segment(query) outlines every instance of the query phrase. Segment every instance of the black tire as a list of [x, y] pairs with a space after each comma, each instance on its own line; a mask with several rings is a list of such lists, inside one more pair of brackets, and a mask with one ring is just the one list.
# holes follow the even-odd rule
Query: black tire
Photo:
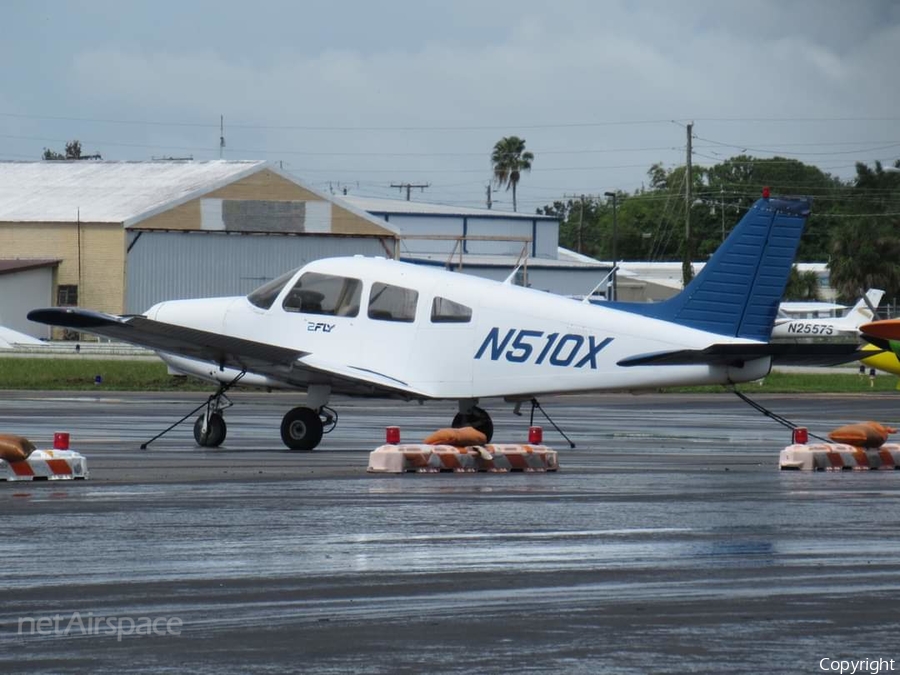
[[281, 436], [284, 443], [289, 449], [307, 451], [315, 449], [321, 441], [323, 434], [323, 423], [317, 411], [304, 407], [299, 407], [291, 410], [284, 416], [281, 426]]
[[205, 436], [203, 430], [204, 415], [199, 416], [195, 422], [193, 431], [195, 440], [200, 447], [218, 447], [224, 442], [227, 432], [227, 426], [221, 414], [217, 413], [213, 413], [210, 417]]
[[492, 439], [494, 429], [492, 421], [488, 413], [478, 406], [474, 406], [466, 413], [457, 413], [452, 422], [451, 427], [456, 428], [470, 426], [483, 433], [486, 437], [486, 442], [490, 443]]

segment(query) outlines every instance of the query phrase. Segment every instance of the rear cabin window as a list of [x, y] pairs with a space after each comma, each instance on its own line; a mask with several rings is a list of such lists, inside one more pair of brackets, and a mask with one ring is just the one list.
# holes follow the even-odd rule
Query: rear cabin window
[[254, 305], [262, 309], [269, 309], [281, 291], [294, 275], [297, 270], [296, 269], [283, 274], [259, 287], [247, 296], [248, 301]]
[[433, 299], [431, 314], [431, 323], [467, 323], [471, 321], [472, 313], [472, 309], [466, 306], [443, 297], [438, 296]]
[[411, 322], [415, 320], [418, 292], [414, 290], [377, 282], [372, 285], [368, 310], [368, 317], [377, 320], [401, 322]]
[[322, 315], [356, 317], [359, 312], [362, 284], [359, 279], [309, 272], [301, 276], [285, 298], [282, 306], [286, 311]]

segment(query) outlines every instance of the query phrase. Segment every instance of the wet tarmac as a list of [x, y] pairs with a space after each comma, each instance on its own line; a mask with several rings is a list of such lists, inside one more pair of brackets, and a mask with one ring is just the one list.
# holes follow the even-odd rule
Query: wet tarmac
[[[777, 452], [790, 440], [788, 431], [729, 395], [611, 395], [547, 400], [544, 408], [578, 445], [572, 450], [546, 423], [546, 442], [560, 451], [559, 474], [366, 475], [367, 453], [380, 444], [385, 424], [400, 424], [404, 439], [419, 439], [452, 418], [453, 405], [336, 400], [341, 423], [314, 454], [283, 451], [278, 434], [281, 414], [298, 402], [283, 395], [235, 394], [225, 448], [196, 450], [188, 423], [141, 452], [139, 445], [199, 402], [201, 395], [0, 393], [0, 431], [23, 434], [45, 447], [55, 431], [69, 431], [73, 447], [88, 456], [92, 478], [78, 483], [0, 483], [4, 523], [0, 567], [0, 672], [401, 673], [817, 673], [822, 659], [893, 659], [900, 671], [900, 524], [900, 472], [780, 473]], [[822, 434], [839, 424], [871, 418], [891, 424], [900, 418], [900, 395], [865, 394], [857, 396], [758, 397], [775, 411]], [[497, 440], [513, 442], [525, 438], [529, 419], [514, 417], [508, 405], [492, 402]]]

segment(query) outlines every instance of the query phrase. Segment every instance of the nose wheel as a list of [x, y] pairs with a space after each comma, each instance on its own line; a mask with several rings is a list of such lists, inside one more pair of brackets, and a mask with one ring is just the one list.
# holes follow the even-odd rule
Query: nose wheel
[[216, 412], [209, 415], [208, 420], [206, 415], [200, 415], [195, 422], [193, 432], [195, 440], [199, 446], [206, 447], [218, 447], [223, 443], [226, 437], [227, 427], [223, 417], [220, 413]]

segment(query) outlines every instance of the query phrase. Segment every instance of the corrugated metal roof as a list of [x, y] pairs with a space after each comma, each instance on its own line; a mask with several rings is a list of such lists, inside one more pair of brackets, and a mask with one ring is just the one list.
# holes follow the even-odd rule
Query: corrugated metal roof
[[58, 259], [16, 259], [0, 259], [0, 274], [4, 274], [17, 272], [46, 267], [55, 267], [62, 261]]
[[475, 216], [495, 218], [508, 218], [528, 220], [535, 219], [557, 221], [557, 217], [533, 214], [474, 208], [410, 201], [348, 195], [334, 198], [339, 202], [345, 202], [359, 209], [375, 214], [433, 215], [446, 216]]
[[71, 222], [79, 218], [83, 222], [130, 223], [143, 216], [174, 205], [258, 171], [266, 166], [266, 161], [239, 161], [223, 160], [201, 161], [118, 162], [85, 160], [76, 161], [0, 162], [0, 222]]
[[[608, 269], [610, 265], [570, 251], [560, 247], [558, 259], [528, 257], [527, 264], [529, 268], [564, 269]], [[516, 256], [511, 256], [484, 254], [462, 254], [463, 268], [467, 266], [478, 267], [499, 267], [512, 269], [520, 259]], [[436, 253], [432, 254], [422, 253], [402, 255], [400, 260], [422, 264], [447, 265], [454, 268], [459, 262], [459, 254], [450, 256], [446, 253]]]

